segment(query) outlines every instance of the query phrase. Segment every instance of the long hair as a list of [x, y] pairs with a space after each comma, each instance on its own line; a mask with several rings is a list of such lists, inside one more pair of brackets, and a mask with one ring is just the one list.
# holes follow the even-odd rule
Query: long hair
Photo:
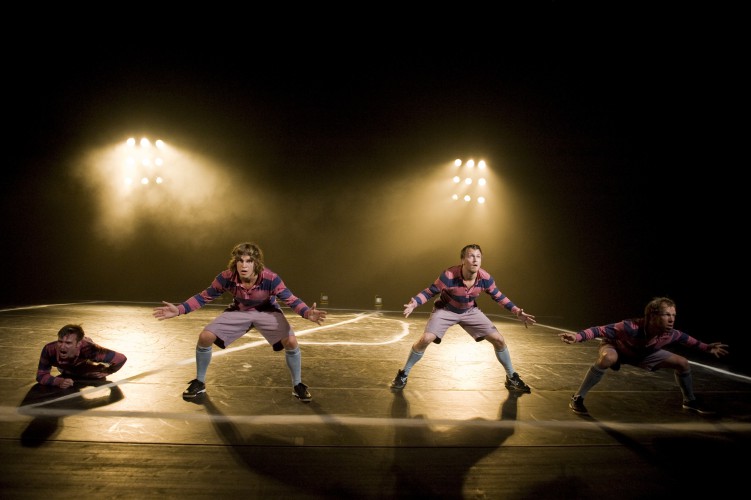
[[244, 242], [236, 245], [232, 250], [230, 259], [228, 263], [228, 269], [235, 270], [237, 262], [241, 261], [243, 256], [247, 256], [251, 258], [254, 268], [255, 275], [260, 275], [265, 267], [263, 253], [259, 246], [251, 242]]

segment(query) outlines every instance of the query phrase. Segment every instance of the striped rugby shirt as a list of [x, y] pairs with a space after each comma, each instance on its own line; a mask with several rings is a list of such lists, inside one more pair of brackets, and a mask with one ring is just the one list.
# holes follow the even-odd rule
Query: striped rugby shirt
[[711, 351], [709, 345], [681, 331], [674, 329], [649, 338], [646, 335], [644, 328], [645, 318], [636, 318], [622, 321], [602, 326], [589, 327], [576, 333], [576, 343], [599, 338], [615, 347], [617, 351], [629, 357], [639, 357], [647, 355], [671, 344], [676, 343], [705, 352]]
[[497, 287], [494, 279], [485, 269], [479, 268], [474, 284], [469, 288], [465, 286], [462, 274], [462, 265], [456, 265], [447, 269], [438, 277], [434, 283], [413, 297], [418, 306], [424, 304], [434, 297], [439, 296], [435, 304], [435, 308], [444, 308], [456, 313], [463, 313], [477, 306], [476, 301], [477, 297], [483, 292], [487, 293], [494, 301], [516, 315], [520, 309], [505, 295]]
[[181, 315], [198, 309], [220, 297], [225, 293], [230, 293], [235, 299], [228, 309], [243, 311], [254, 309], [259, 310], [277, 310], [281, 311], [281, 307], [277, 301], [277, 297], [300, 316], [307, 319], [307, 314], [310, 309], [307, 304], [293, 294], [278, 275], [269, 269], [264, 269], [257, 278], [255, 283], [249, 289], [242, 285], [238, 273], [233, 269], [227, 269], [216, 276], [209, 287], [178, 305], [179, 310]]

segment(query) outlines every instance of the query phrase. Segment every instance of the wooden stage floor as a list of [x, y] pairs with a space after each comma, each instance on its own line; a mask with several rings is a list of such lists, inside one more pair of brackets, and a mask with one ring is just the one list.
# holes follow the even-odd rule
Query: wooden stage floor
[[[215, 305], [162, 323], [153, 318], [151, 303], [85, 302], [0, 310], [0, 344], [5, 353], [0, 362], [0, 460], [0, 496], [5, 500], [27, 498], [306, 498], [589, 499], [676, 498], [704, 493], [738, 494], [747, 488], [745, 478], [734, 475], [751, 451], [751, 378], [708, 365], [701, 354], [691, 358], [695, 392], [719, 411], [716, 417], [704, 417], [681, 410], [681, 396], [670, 371], [646, 372], [628, 366], [607, 375], [585, 400], [591, 417], [580, 417], [568, 410], [567, 402], [596, 356], [597, 342], [566, 346], [557, 338], [558, 328], [539, 324], [527, 330], [510, 316], [490, 314], [509, 343], [515, 368], [532, 389], [532, 393], [514, 397], [503, 387], [504, 373], [487, 342], [475, 343], [458, 327], [451, 328], [441, 345], [432, 345], [412, 371], [406, 389], [393, 393], [388, 386], [426, 322], [427, 310], [405, 319], [399, 311], [332, 310], [322, 327], [287, 313], [297, 332], [303, 356], [303, 378], [314, 400], [303, 404], [293, 397], [283, 353], [274, 352], [255, 330], [222, 351], [215, 348], [203, 401], [185, 402], [180, 395], [195, 374], [194, 347], [199, 331], [222, 310]], [[36, 392], [34, 378], [41, 348], [67, 323], [80, 323], [95, 342], [127, 354], [128, 364], [101, 386], [41, 395]]]

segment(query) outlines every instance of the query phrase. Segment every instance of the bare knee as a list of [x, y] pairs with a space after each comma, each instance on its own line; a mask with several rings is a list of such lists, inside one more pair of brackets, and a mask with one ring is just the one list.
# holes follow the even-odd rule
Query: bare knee
[[690, 371], [690, 369], [688, 361], [685, 357], [673, 354], [662, 363], [661, 362], [660, 367], [673, 368], [677, 372], [681, 374], [686, 373]]
[[687, 359], [679, 356], [678, 364], [678, 368], [681, 373], [685, 373], [690, 371], [690, 369], [689, 364]]
[[489, 335], [484, 338], [493, 345], [495, 351], [501, 351], [505, 350], [506, 346], [505, 340], [503, 336], [499, 333], [493, 335]]
[[298, 346], [298, 342], [296, 336], [288, 336], [288, 337], [281, 339], [281, 342], [284, 347], [285, 350], [293, 350], [297, 348]]
[[197, 345], [204, 348], [213, 346], [214, 341], [218, 338], [213, 333], [207, 330], [203, 330], [200, 334], [198, 340]]
[[602, 349], [599, 353], [597, 362], [597, 366], [602, 369], [608, 368], [614, 364], [618, 361], [618, 353], [613, 349]]
[[415, 342], [412, 347], [412, 349], [418, 352], [424, 352], [427, 348], [437, 337], [435, 334], [428, 332], [424, 332]]

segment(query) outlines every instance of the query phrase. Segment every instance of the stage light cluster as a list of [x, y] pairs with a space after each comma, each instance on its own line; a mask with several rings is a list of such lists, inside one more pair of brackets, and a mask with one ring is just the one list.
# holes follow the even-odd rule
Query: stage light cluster
[[161, 140], [152, 141], [145, 137], [142, 138], [138, 141], [131, 137], [126, 142], [125, 155], [123, 169], [123, 180], [126, 186], [133, 186], [139, 184], [143, 186], [156, 185], [162, 184], [165, 180], [163, 174], [163, 170], [165, 162], [164, 158], [164, 154], [166, 147], [165, 143]]
[[476, 163], [473, 159], [465, 161], [457, 158], [454, 162], [454, 174], [451, 181], [455, 186], [452, 195], [452, 199], [456, 201], [460, 200], [469, 203], [485, 204], [487, 194], [486, 192], [487, 180], [485, 176], [485, 172], [487, 168], [486, 162], [483, 159]]

